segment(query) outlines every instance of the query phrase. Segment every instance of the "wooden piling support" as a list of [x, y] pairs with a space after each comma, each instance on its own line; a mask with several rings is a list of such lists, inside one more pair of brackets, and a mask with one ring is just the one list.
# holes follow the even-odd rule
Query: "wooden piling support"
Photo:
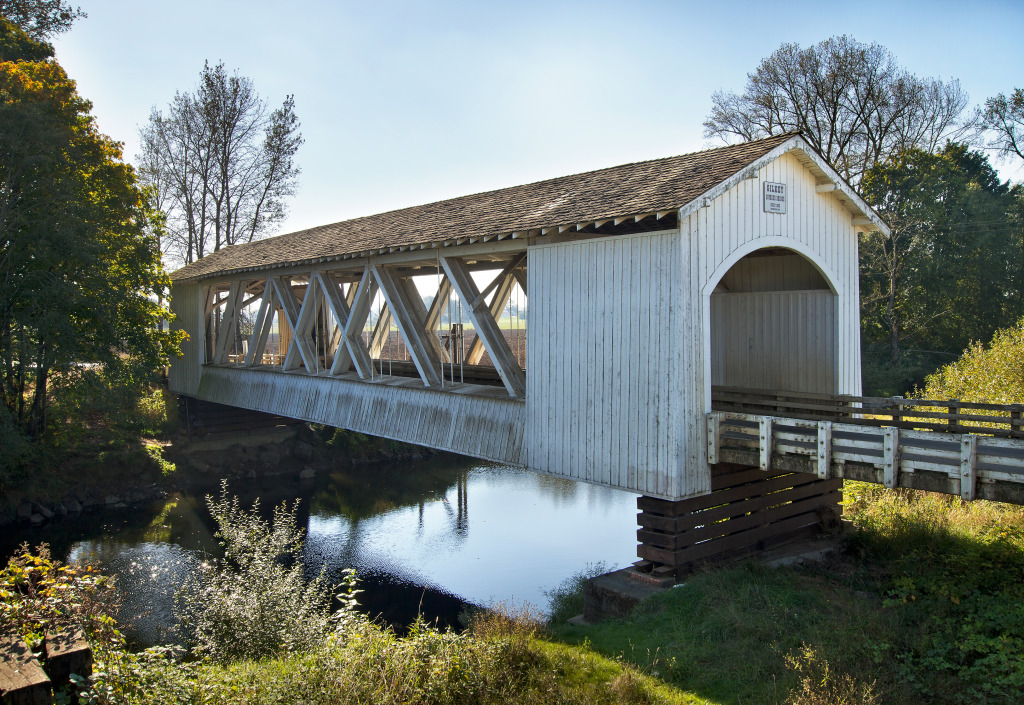
[[712, 492], [704, 496], [675, 501], [644, 496], [638, 497], [638, 555], [643, 561], [641, 568], [657, 575], [671, 575], [679, 581], [698, 567], [732, 561], [796, 540], [817, 535], [838, 528], [842, 493], [842, 479], [817, 479], [816, 475], [770, 470], [766, 473], [757, 467], [721, 463], [712, 467]]

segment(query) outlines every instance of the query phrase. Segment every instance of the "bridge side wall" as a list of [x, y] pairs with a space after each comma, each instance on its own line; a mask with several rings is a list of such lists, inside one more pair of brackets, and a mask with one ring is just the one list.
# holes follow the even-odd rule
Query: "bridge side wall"
[[684, 492], [698, 478], [683, 476], [681, 378], [685, 375], [684, 354], [678, 343], [680, 330], [686, 328], [679, 304], [682, 287], [682, 248], [677, 230], [655, 233], [623, 236], [531, 247], [528, 254], [530, 335], [527, 356], [527, 465], [537, 471], [632, 490], [643, 494], [672, 497]]
[[170, 391], [180, 394], [195, 396], [198, 392], [202, 370], [204, 344], [203, 335], [204, 327], [203, 323], [205, 303], [203, 299], [203, 285], [186, 283], [174, 285], [171, 290], [171, 309], [175, 316], [170, 325], [173, 330], [185, 330], [189, 337], [181, 346], [182, 357], [171, 359], [168, 382]]
[[418, 381], [409, 381], [410, 387], [259, 370], [209, 366], [204, 369], [197, 396], [208, 401], [276, 414], [499, 462], [522, 465], [525, 421], [525, 403], [516, 400], [463, 395], [423, 388]]

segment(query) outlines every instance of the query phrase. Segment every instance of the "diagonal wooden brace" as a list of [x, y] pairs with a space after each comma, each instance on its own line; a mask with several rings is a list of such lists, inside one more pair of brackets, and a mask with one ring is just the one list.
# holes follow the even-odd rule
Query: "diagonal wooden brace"
[[477, 302], [476, 306], [469, 306], [467, 312], [476, 331], [490, 357], [510, 396], [517, 399], [525, 397], [525, 376], [495, 320], [485, 303], [479, 299], [479, 292], [465, 264], [459, 259], [448, 257], [441, 257], [440, 262], [459, 297], [465, 302]]
[[[280, 304], [292, 333], [292, 339], [285, 357], [284, 366], [285, 370], [297, 369], [300, 359], [308, 372], [314, 372], [317, 368], [315, 361], [315, 353], [307, 336], [300, 335], [300, 320], [302, 316], [302, 311], [290, 284], [283, 282], [279, 277], [273, 277], [271, 281], [275, 290], [275, 296]], [[313, 287], [311, 280], [303, 303], [312, 302], [313, 297], [311, 291]]]
[[441, 382], [441, 361], [436, 349], [427, 338], [428, 334], [424, 327], [423, 315], [414, 304], [418, 302], [420, 310], [423, 306], [421, 300], [412, 301], [407, 289], [391, 269], [376, 263], [370, 263], [370, 269], [382, 292], [416, 367], [425, 386], [439, 386]]
[[[335, 318], [340, 332], [341, 344], [336, 351], [330, 374], [338, 374], [349, 370], [355, 360], [355, 366], [362, 376], [362, 372], [366, 373], [366, 377], [370, 377], [371, 364], [369, 356], [361, 340], [352, 336], [346, 336], [345, 332], [353, 316], [352, 309], [347, 299], [342, 297], [340, 286], [329, 273], [316, 272], [315, 276], [321, 289], [324, 293], [326, 301]], [[353, 286], [353, 302], [358, 291], [358, 287]], [[368, 315], [368, 306], [365, 311]]]
[[274, 308], [274, 300], [273, 287], [268, 283], [263, 292], [260, 308], [258, 312], [245, 361], [245, 367], [253, 366], [257, 359], [261, 361], [273, 322]]
[[343, 327], [341, 335], [347, 355], [338, 354], [335, 358], [330, 373], [334, 375], [345, 373], [353, 366], [361, 379], [370, 379], [373, 374], [372, 360], [362, 340], [362, 332], [370, 312], [371, 305], [377, 291], [377, 285], [367, 265], [358, 284], [350, 288], [350, 298], [349, 315]]

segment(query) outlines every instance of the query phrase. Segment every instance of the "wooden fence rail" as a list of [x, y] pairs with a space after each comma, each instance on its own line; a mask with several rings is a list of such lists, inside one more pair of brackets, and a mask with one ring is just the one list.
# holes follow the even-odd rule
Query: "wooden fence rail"
[[734, 412], [714, 411], [707, 415], [708, 459], [711, 464], [725, 462], [752, 465], [764, 472], [779, 470], [812, 473], [821, 479], [842, 478], [874, 482], [891, 488], [907, 487], [958, 495], [967, 500], [978, 498], [1024, 504], [1024, 441], [968, 433], [940, 435], [930, 431], [904, 430], [890, 423], [883, 427], [861, 425], [856, 418], [848, 422], [822, 421]]
[[712, 391], [712, 410], [774, 416], [807, 420], [841, 421], [853, 425], [945, 432], [958, 434], [971, 433], [1006, 438], [1024, 438], [1024, 404], [1007, 405], [949, 400], [931, 400], [896, 397], [868, 397], [845, 395], [833, 395], [713, 386]]

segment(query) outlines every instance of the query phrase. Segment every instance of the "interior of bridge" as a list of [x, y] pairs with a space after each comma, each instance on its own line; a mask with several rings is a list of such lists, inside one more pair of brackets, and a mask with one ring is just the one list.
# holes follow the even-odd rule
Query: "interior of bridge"
[[837, 392], [838, 360], [837, 296], [825, 277], [808, 259], [793, 250], [775, 247], [760, 249], [744, 256], [722, 277], [711, 297], [711, 385], [719, 387], [735, 387], [833, 394]]

